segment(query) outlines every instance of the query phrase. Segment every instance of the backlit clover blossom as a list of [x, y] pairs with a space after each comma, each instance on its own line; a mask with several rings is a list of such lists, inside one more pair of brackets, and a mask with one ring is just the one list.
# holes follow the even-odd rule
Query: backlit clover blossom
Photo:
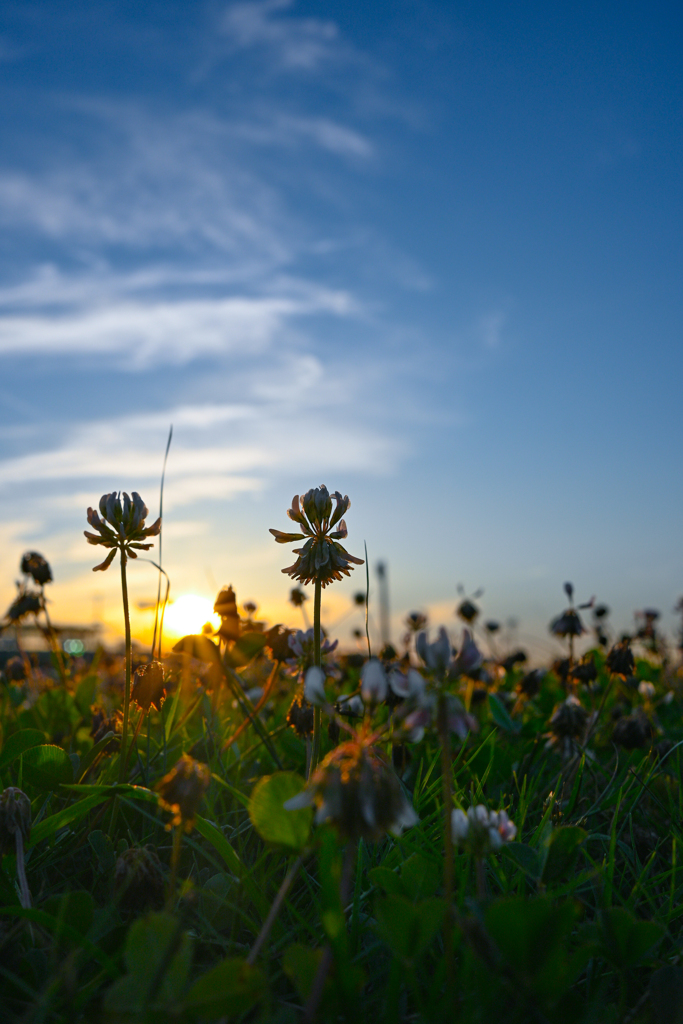
[[372, 737], [357, 736], [331, 751], [315, 771], [309, 784], [302, 792], [284, 803], [285, 809], [291, 810], [312, 805], [316, 806], [316, 822], [329, 821], [337, 830], [342, 838], [354, 841], [362, 838], [368, 841], [378, 841], [388, 832], [393, 835], [400, 835], [403, 830], [417, 824], [419, 819], [412, 805], [404, 793], [399, 779], [380, 751], [372, 745]]
[[[308, 538], [302, 548], [293, 550], [299, 556], [294, 564], [281, 571], [304, 584], [316, 581], [324, 588], [334, 580], [341, 580], [343, 575], [349, 576], [354, 566], [363, 564], [363, 560], [348, 553], [338, 541], [347, 538], [347, 527], [342, 517], [350, 506], [350, 499], [337, 491], [330, 495], [325, 485], [311, 489], [301, 497], [295, 495], [288, 513], [289, 518], [298, 523], [302, 534]], [[269, 530], [279, 544], [302, 540], [300, 534], [286, 533], [273, 529]], [[332, 497], [336, 504], [333, 512]]]
[[470, 807], [466, 813], [459, 809], [453, 809], [451, 816], [451, 828], [452, 838], [455, 845], [481, 859], [501, 849], [504, 843], [512, 841], [516, 837], [517, 829], [504, 810], [499, 812], [489, 811], [481, 804], [474, 807]]
[[99, 504], [100, 515], [92, 508], [87, 509], [87, 518], [90, 525], [97, 533], [83, 532], [90, 544], [103, 546], [112, 549], [103, 562], [93, 568], [93, 571], [106, 570], [114, 559], [117, 551], [121, 552], [122, 558], [137, 558], [136, 550], [148, 550], [153, 544], [143, 543], [146, 538], [158, 535], [162, 526], [160, 517], [149, 527], [145, 527], [145, 521], [149, 511], [138, 493], [132, 491], [132, 498], [124, 492], [122, 502], [120, 494], [114, 492], [101, 496]]
[[197, 761], [187, 754], [183, 754], [181, 758], [170, 772], [159, 781], [155, 788], [160, 806], [174, 815], [171, 822], [167, 824], [166, 829], [182, 825], [188, 833], [192, 830], [199, 806], [209, 785], [211, 776], [208, 766]]
[[[305, 631], [299, 630], [291, 632], [287, 640], [291, 655], [287, 659], [287, 664], [297, 672], [304, 672], [314, 664], [314, 651], [315, 647], [314, 634], [314, 628]], [[321, 658], [324, 662], [325, 658], [334, 653], [338, 645], [338, 640], [330, 641], [327, 637], [323, 637], [321, 644]]]

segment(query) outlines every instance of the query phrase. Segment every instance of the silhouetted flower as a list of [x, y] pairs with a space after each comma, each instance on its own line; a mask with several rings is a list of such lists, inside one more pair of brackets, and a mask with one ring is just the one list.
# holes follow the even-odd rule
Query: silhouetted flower
[[46, 559], [40, 554], [36, 552], [26, 552], [22, 558], [21, 563], [21, 572], [32, 577], [34, 581], [42, 587], [53, 580], [51, 569]]
[[[289, 637], [290, 657], [287, 661], [300, 671], [304, 671], [314, 663], [314, 630], [311, 628], [305, 631], [297, 630], [292, 632]], [[331, 642], [327, 637], [323, 637], [321, 644], [321, 659], [325, 659], [335, 651], [338, 645], [338, 640]]]
[[14, 656], [7, 661], [4, 667], [2, 675], [4, 680], [8, 682], [20, 682], [26, 679], [27, 674], [25, 660], [20, 656]]
[[426, 628], [427, 624], [427, 616], [420, 612], [412, 612], [407, 616], [405, 621], [409, 631], [413, 633], [417, 633]]
[[39, 614], [43, 608], [43, 597], [41, 592], [37, 591], [29, 590], [25, 584], [17, 584], [17, 595], [5, 614], [9, 624], [16, 624], [23, 620], [26, 616]]
[[240, 618], [237, 609], [236, 598], [232, 586], [221, 588], [214, 604], [214, 612], [221, 617], [221, 625], [216, 634], [226, 641], [237, 640], [240, 636]]
[[625, 678], [632, 675], [635, 670], [635, 663], [633, 654], [628, 641], [621, 641], [613, 646], [609, 652], [606, 659], [606, 666], [611, 673], [620, 675]]
[[580, 617], [575, 609], [571, 608], [565, 611], [551, 622], [549, 629], [552, 634], [560, 637], [575, 636], [579, 636], [586, 632]]
[[362, 838], [368, 841], [378, 841], [388, 832], [396, 835], [417, 823], [418, 818], [410, 802], [405, 795], [397, 776], [380, 751], [369, 743], [357, 738], [340, 745], [330, 752], [314, 773], [308, 786], [299, 794], [285, 803], [285, 809], [316, 805], [316, 822], [330, 821], [343, 838], [354, 841]]
[[474, 603], [474, 602], [466, 598], [461, 602], [456, 610], [457, 615], [462, 619], [469, 624], [472, 624], [478, 616], [480, 612], [479, 608]]
[[544, 670], [540, 669], [534, 669], [523, 676], [517, 685], [516, 690], [519, 694], [529, 698], [536, 696], [540, 691], [542, 682], [545, 674]]
[[181, 758], [166, 776], [155, 786], [160, 806], [174, 814], [172, 820], [168, 827], [182, 825], [188, 832], [192, 829], [198, 808], [210, 783], [210, 772], [208, 766], [195, 760], [187, 754], [183, 754]]
[[507, 672], [513, 671], [516, 666], [525, 662], [528, 658], [526, 651], [519, 649], [506, 656], [500, 663], [502, 668]]
[[289, 602], [295, 607], [301, 607], [308, 598], [304, 591], [299, 587], [294, 587], [290, 592]]
[[[363, 564], [363, 560], [349, 554], [338, 541], [347, 538], [347, 527], [342, 517], [350, 506], [350, 499], [337, 491], [331, 497], [325, 485], [312, 489], [300, 498], [295, 496], [287, 515], [299, 524], [301, 533], [308, 538], [302, 548], [294, 550], [299, 557], [293, 565], [281, 571], [305, 584], [315, 580], [325, 587], [334, 580], [341, 580], [343, 575], [348, 576], [355, 565]], [[300, 541], [302, 536], [271, 529], [271, 533], [279, 544]], [[332, 510], [332, 498], [335, 498], [336, 508]]]
[[266, 631], [265, 635], [267, 639], [266, 645], [270, 652], [273, 661], [284, 662], [291, 658], [292, 654], [292, 649], [289, 642], [295, 631], [279, 624]]
[[426, 632], [422, 632], [417, 636], [415, 645], [417, 653], [428, 669], [445, 673], [451, 659], [452, 648], [450, 640], [443, 625], [439, 630], [437, 641], [429, 643]]
[[131, 698], [143, 712], [148, 713], [152, 705], [160, 712], [166, 694], [163, 667], [157, 660], [137, 667], [133, 677], [131, 692]]
[[314, 717], [314, 713], [312, 705], [308, 703], [302, 695], [298, 695], [294, 699], [288, 711], [286, 719], [287, 723], [299, 736], [304, 737], [309, 736], [313, 733]]
[[570, 670], [570, 676], [579, 683], [588, 684], [592, 683], [597, 679], [598, 673], [594, 661], [592, 657], [587, 657], [582, 660]]
[[612, 738], [615, 743], [626, 749], [635, 749], [644, 747], [653, 736], [653, 727], [641, 708], [637, 708], [632, 714], [618, 718], [613, 730]]
[[99, 505], [100, 515], [92, 508], [87, 509], [87, 518], [90, 525], [97, 533], [83, 532], [89, 543], [112, 549], [103, 562], [93, 568], [93, 571], [106, 570], [114, 559], [116, 552], [120, 551], [123, 557], [137, 558], [136, 550], [148, 550], [153, 544], [142, 543], [146, 538], [158, 535], [161, 528], [161, 517], [151, 527], [145, 527], [145, 521], [149, 511], [137, 492], [132, 492], [132, 499], [124, 491], [122, 503], [120, 494], [113, 492], [101, 497]]

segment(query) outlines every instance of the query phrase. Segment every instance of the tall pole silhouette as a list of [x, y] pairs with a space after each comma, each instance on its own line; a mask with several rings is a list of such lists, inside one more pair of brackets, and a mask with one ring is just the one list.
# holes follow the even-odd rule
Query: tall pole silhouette
[[383, 647], [390, 643], [390, 617], [388, 580], [387, 567], [385, 562], [379, 561], [376, 566], [376, 571], [379, 584], [379, 601], [381, 646]]

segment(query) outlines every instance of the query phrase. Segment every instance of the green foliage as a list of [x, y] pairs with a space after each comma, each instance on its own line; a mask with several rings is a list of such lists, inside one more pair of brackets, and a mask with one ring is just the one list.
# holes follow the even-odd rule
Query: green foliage
[[264, 840], [295, 850], [301, 850], [309, 841], [313, 812], [311, 807], [289, 810], [284, 807], [284, 803], [301, 792], [305, 784], [304, 779], [292, 772], [279, 772], [273, 775], [262, 778], [254, 788], [249, 803], [249, 816], [256, 830]]

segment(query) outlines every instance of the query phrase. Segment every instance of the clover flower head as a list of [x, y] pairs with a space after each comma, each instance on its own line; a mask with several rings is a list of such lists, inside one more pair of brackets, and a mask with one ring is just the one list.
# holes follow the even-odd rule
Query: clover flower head
[[304, 679], [304, 698], [311, 704], [315, 706], [322, 706], [328, 703], [325, 691], [325, 675], [321, 668], [314, 666], [310, 666], [306, 672]]
[[297, 695], [294, 699], [288, 711], [286, 718], [287, 723], [300, 737], [307, 737], [311, 735], [313, 731], [314, 721], [314, 713], [312, 705], [307, 701], [303, 695]]
[[143, 712], [148, 713], [152, 705], [159, 712], [166, 695], [163, 667], [159, 661], [152, 661], [137, 668], [134, 674], [131, 692], [131, 698]]
[[43, 556], [37, 552], [28, 552], [23, 555], [20, 565], [21, 572], [30, 577], [42, 587], [53, 580], [51, 569], [49, 564]]
[[[339, 542], [347, 537], [346, 524], [342, 517], [350, 506], [350, 499], [337, 491], [330, 495], [325, 484], [317, 488], [313, 488], [300, 497], [295, 495], [288, 513], [289, 518], [299, 524], [301, 534], [285, 533], [274, 529], [269, 530], [279, 544], [300, 541], [302, 535], [307, 538], [302, 548], [294, 549], [298, 557], [295, 563], [281, 571], [301, 583], [319, 582], [323, 588], [334, 580], [341, 580], [343, 575], [349, 576], [355, 565], [363, 564], [363, 560], [349, 554]], [[332, 504], [333, 497], [335, 502], [334, 511]]]
[[644, 680], [638, 684], [638, 692], [647, 702], [652, 701], [655, 696], [656, 690], [652, 682]]
[[426, 681], [417, 670], [411, 667], [405, 673], [397, 668], [393, 668], [388, 676], [389, 685], [394, 694], [398, 697], [407, 700], [414, 700], [419, 703], [425, 694], [426, 686]]
[[564, 638], [570, 636], [579, 636], [586, 632], [586, 630], [578, 613], [574, 608], [569, 608], [560, 615], [553, 619], [549, 627], [551, 634]]
[[[300, 671], [304, 671], [313, 665], [315, 645], [314, 628], [304, 631], [300, 630], [292, 631], [289, 636], [288, 641], [292, 656], [287, 660], [290, 665]], [[321, 658], [331, 655], [336, 649], [338, 645], [338, 640], [332, 642], [325, 636], [321, 642]]]
[[623, 640], [612, 647], [607, 656], [606, 661], [606, 666], [611, 673], [619, 675], [626, 678], [634, 674], [635, 670], [635, 660], [628, 640]]
[[145, 527], [145, 521], [149, 511], [138, 493], [132, 491], [132, 497], [124, 492], [122, 502], [120, 493], [112, 492], [102, 496], [99, 503], [99, 513], [92, 508], [88, 508], [87, 515], [88, 523], [96, 532], [83, 531], [89, 544], [102, 546], [112, 549], [103, 562], [93, 568], [93, 571], [102, 571], [107, 569], [113, 560], [117, 551], [121, 551], [122, 557], [137, 558], [136, 550], [147, 550], [152, 547], [152, 543], [144, 543], [146, 538], [158, 535], [161, 528], [161, 518], [157, 519], [150, 527]]
[[26, 583], [17, 583], [17, 594], [14, 600], [8, 609], [5, 616], [10, 624], [15, 624], [21, 621], [28, 615], [37, 615], [43, 610], [44, 604], [43, 594], [40, 591], [30, 590]]
[[154, 848], [148, 845], [141, 847], [130, 847], [121, 853], [116, 862], [114, 874], [114, 888], [120, 907], [125, 910], [139, 913], [149, 909], [159, 909], [163, 904], [165, 881], [163, 868]]
[[451, 659], [452, 648], [446, 629], [442, 626], [439, 630], [437, 641], [429, 643], [426, 632], [420, 632], [416, 639], [416, 651], [427, 668], [433, 671], [445, 672]]
[[173, 814], [173, 818], [166, 828], [182, 825], [188, 833], [193, 827], [198, 808], [210, 783], [210, 772], [208, 766], [197, 761], [187, 754], [183, 754], [181, 758], [166, 776], [162, 778], [155, 788], [160, 806]]
[[464, 629], [461, 647], [454, 662], [453, 667], [454, 672], [458, 675], [469, 675], [478, 670], [481, 666], [483, 662], [483, 656], [476, 643], [469, 629]]
[[489, 811], [481, 804], [474, 807], [470, 807], [466, 813], [460, 809], [453, 809], [451, 816], [451, 829], [453, 841], [456, 846], [469, 852], [478, 858], [482, 858], [501, 849], [504, 843], [512, 841], [516, 837], [517, 829], [504, 810], [499, 812]]
[[388, 691], [388, 684], [386, 672], [381, 662], [376, 658], [370, 658], [363, 667], [361, 675], [361, 696], [364, 703], [372, 705], [381, 703], [386, 699]]
[[312, 805], [316, 806], [316, 822], [330, 821], [344, 839], [374, 841], [381, 839], [387, 832], [396, 835], [417, 823], [418, 818], [412, 805], [405, 795], [398, 777], [381, 752], [367, 740], [357, 737], [332, 750], [316, 770], [308, 787], [284, 804], [287, 810]]

